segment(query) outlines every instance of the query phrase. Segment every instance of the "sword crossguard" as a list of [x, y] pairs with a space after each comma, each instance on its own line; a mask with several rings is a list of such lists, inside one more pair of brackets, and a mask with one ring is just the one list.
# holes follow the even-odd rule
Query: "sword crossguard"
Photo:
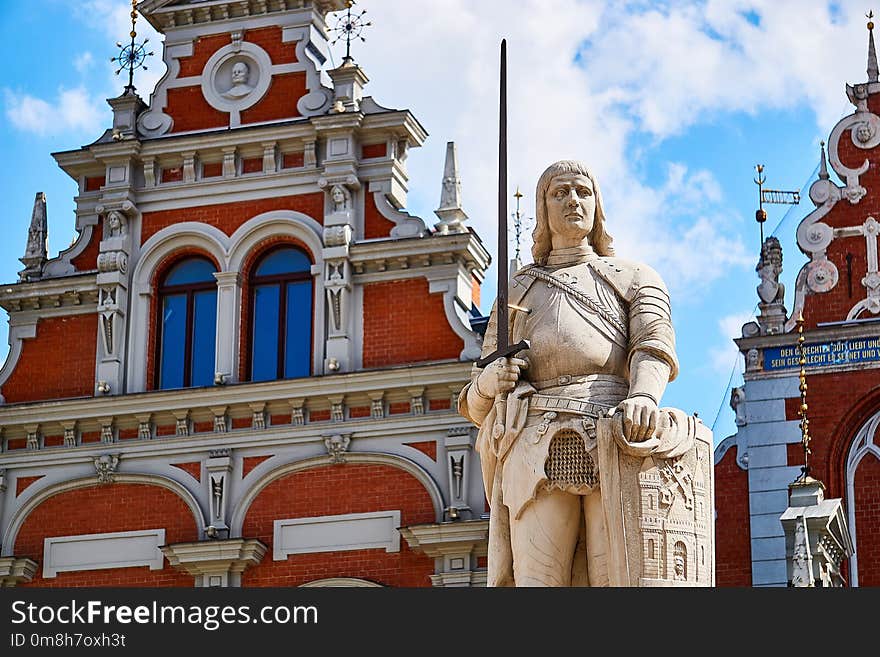
[[515, 355], [521, 351], [528, 350], [530, 346], [529, 340], [523, 339], [517, 343], [495, 351], [487, 356], [476, 361], [475, 363], [478, 367], [482, 368], [500, 358], [507, 358]]

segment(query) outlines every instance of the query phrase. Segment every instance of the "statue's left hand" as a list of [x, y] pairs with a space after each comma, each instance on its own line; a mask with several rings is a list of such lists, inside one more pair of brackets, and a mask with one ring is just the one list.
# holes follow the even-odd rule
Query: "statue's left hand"
[[658, 425], [660, 412], [657, 404], [650, 397], [635, 395], [624, 400], [609, 412], [609, 415], [622, 414], [623, 424], [623, 434], [627, 441], [634, 443], [642, 442], [652, 437]]

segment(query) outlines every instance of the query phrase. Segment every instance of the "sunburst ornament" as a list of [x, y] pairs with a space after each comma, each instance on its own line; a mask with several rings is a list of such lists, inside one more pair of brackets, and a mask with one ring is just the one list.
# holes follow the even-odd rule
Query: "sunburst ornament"
[[338, 17], [336, 24], [332, 31], [336, 33], [336, 37], [331, 43], [332, 46], [344, 38], [346, 42], [346, 54], [343, 61], [348, 62], [352, 61], [350, 50], [351, 41], [358, 39], [365, 42], [365, 38], [362, 33], [366, 27], [372, 26], [372, 21], [365, 21], [364, 16], [367, 10], [363, 10], [356, 14], [352, 15], [352, 7], [355, 3], [355, 0], [348, 0], [346, 13]]
[[146, 44], [150, 41], [147, 37], [140, 43], [136, 43], [136, 22], [138, 17], [138, 13], [136, 8], [137, 0], [131, 0], [132, 9], [130, 14], [131, 20], [130, 43], [124, 46], [121, 41], [116, 43], [117, 47], [121, 48], [119, 55], [110, 59], [110, 61], [119, 65], [119, 67], [115, 72], [118, 76], [122, 70], [128, 69], [129, 75], [129, 80], [125, 90], [134, 92], [133, 79], [134, 70], [141, 68], [149, 70], [145, 63], [147, 57], [154, 55], [154, 52], [146, 52]]

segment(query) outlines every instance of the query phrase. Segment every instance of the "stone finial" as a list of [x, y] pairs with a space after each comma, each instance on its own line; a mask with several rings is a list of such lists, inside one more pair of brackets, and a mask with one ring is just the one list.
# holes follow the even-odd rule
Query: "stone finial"
[[827, 165], [825, 149], [825, 143], [823, 140], [820, 144], [820, 161], [819, 180], [829, 180], [830, 177], [828, 172]]
[[42, 274], [42, 269], [47, 260], [47, 236], [48, 232], [46, 194], [38, 191], [35, 198], [29, 230], [25, 254], [20, 260], [26, 267], [19, 274], [19, 281], [24, 282], [39, 279]]
[[442, 180], [440, 205], [435, 212], [441, 221], [434, 225], [437, 231], [444, 234], [466, 232], [463, 223], [468, 217], [461, 207], [461, 179], [458, 171], [457, 152], [455, 142], [449, 141], [447, 146], [443, 180]]
[[880, 68], [878, 68], [878, 64], [873, 34], [873, 29], [874, 25], [872, 20], [873, 16], [872, 10], [867, 16], [869, 20], [867, 24], [869, 34], [867, 67], [868, 83], [880, 81]]

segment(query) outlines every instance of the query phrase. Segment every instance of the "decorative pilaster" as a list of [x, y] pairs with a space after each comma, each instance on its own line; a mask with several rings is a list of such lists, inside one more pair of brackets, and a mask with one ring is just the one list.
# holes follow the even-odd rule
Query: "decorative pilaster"
[[237, 368], [240, 323], [236, 320], [241, 302], [241, 275], [237, 272], [218, 272], [213, 275], [217, 281], [217, 309], [218, 325], [217, 344], [226, 346], [215, 350], [215, 384], [234, 383], [238, 381], [238, 366]]
[[231, 450], [227, 449], [211, 451], [210, 456], [206, 463], [208, 498], [210, 502], [210, 523], [205, 533], [210, 537], [217, 537], [221, 531], [228, 533], [229, 529], [226, 521], [229, 492], [229, 488], [232, 478], [232, 465]]
[[450, 520], [457, 520], [463, 517], [469, 517], [472, 513], [467, 503], [473, 447], [474, 438], [470, 427], [464, 426], [449, 428], [444, 442], [446, 449], [449, 492], [449, 506], [445, 509], [446, 517]]
[[318, 184], [328, 190], [329, 213], [325, 216], [323, 236], [324, 248], [322, 255], [325, 266], [324, 284], [327, 307], [328, 327], [325, 366], [327, 373], [346, 372], [352, 369], [353, 349], [352, 333], [353, 329], [352, 306], [352, 269], [350, 259], [350, 245], [353, 241], [354, 230], [352, 190], [340, 180], [334, 184], [323, 178]]
[[97, 378], [101, 383], [97, 390], [98, 394], [119, 394], [123, 392], [122, 386], [124, 378], [123, 370], [129, 287], [128, 262], [132, 246], [131, 225], [139, 221], [140, 213], [130, 200], [110, 200], [109, 194], [104, 195], [109, 197], [95, 209], [104, 219], [104, 233], [97, 261], [98, 271], [97, 281], [99, 293], [98, 307], [99, 327], [98, 363]]

